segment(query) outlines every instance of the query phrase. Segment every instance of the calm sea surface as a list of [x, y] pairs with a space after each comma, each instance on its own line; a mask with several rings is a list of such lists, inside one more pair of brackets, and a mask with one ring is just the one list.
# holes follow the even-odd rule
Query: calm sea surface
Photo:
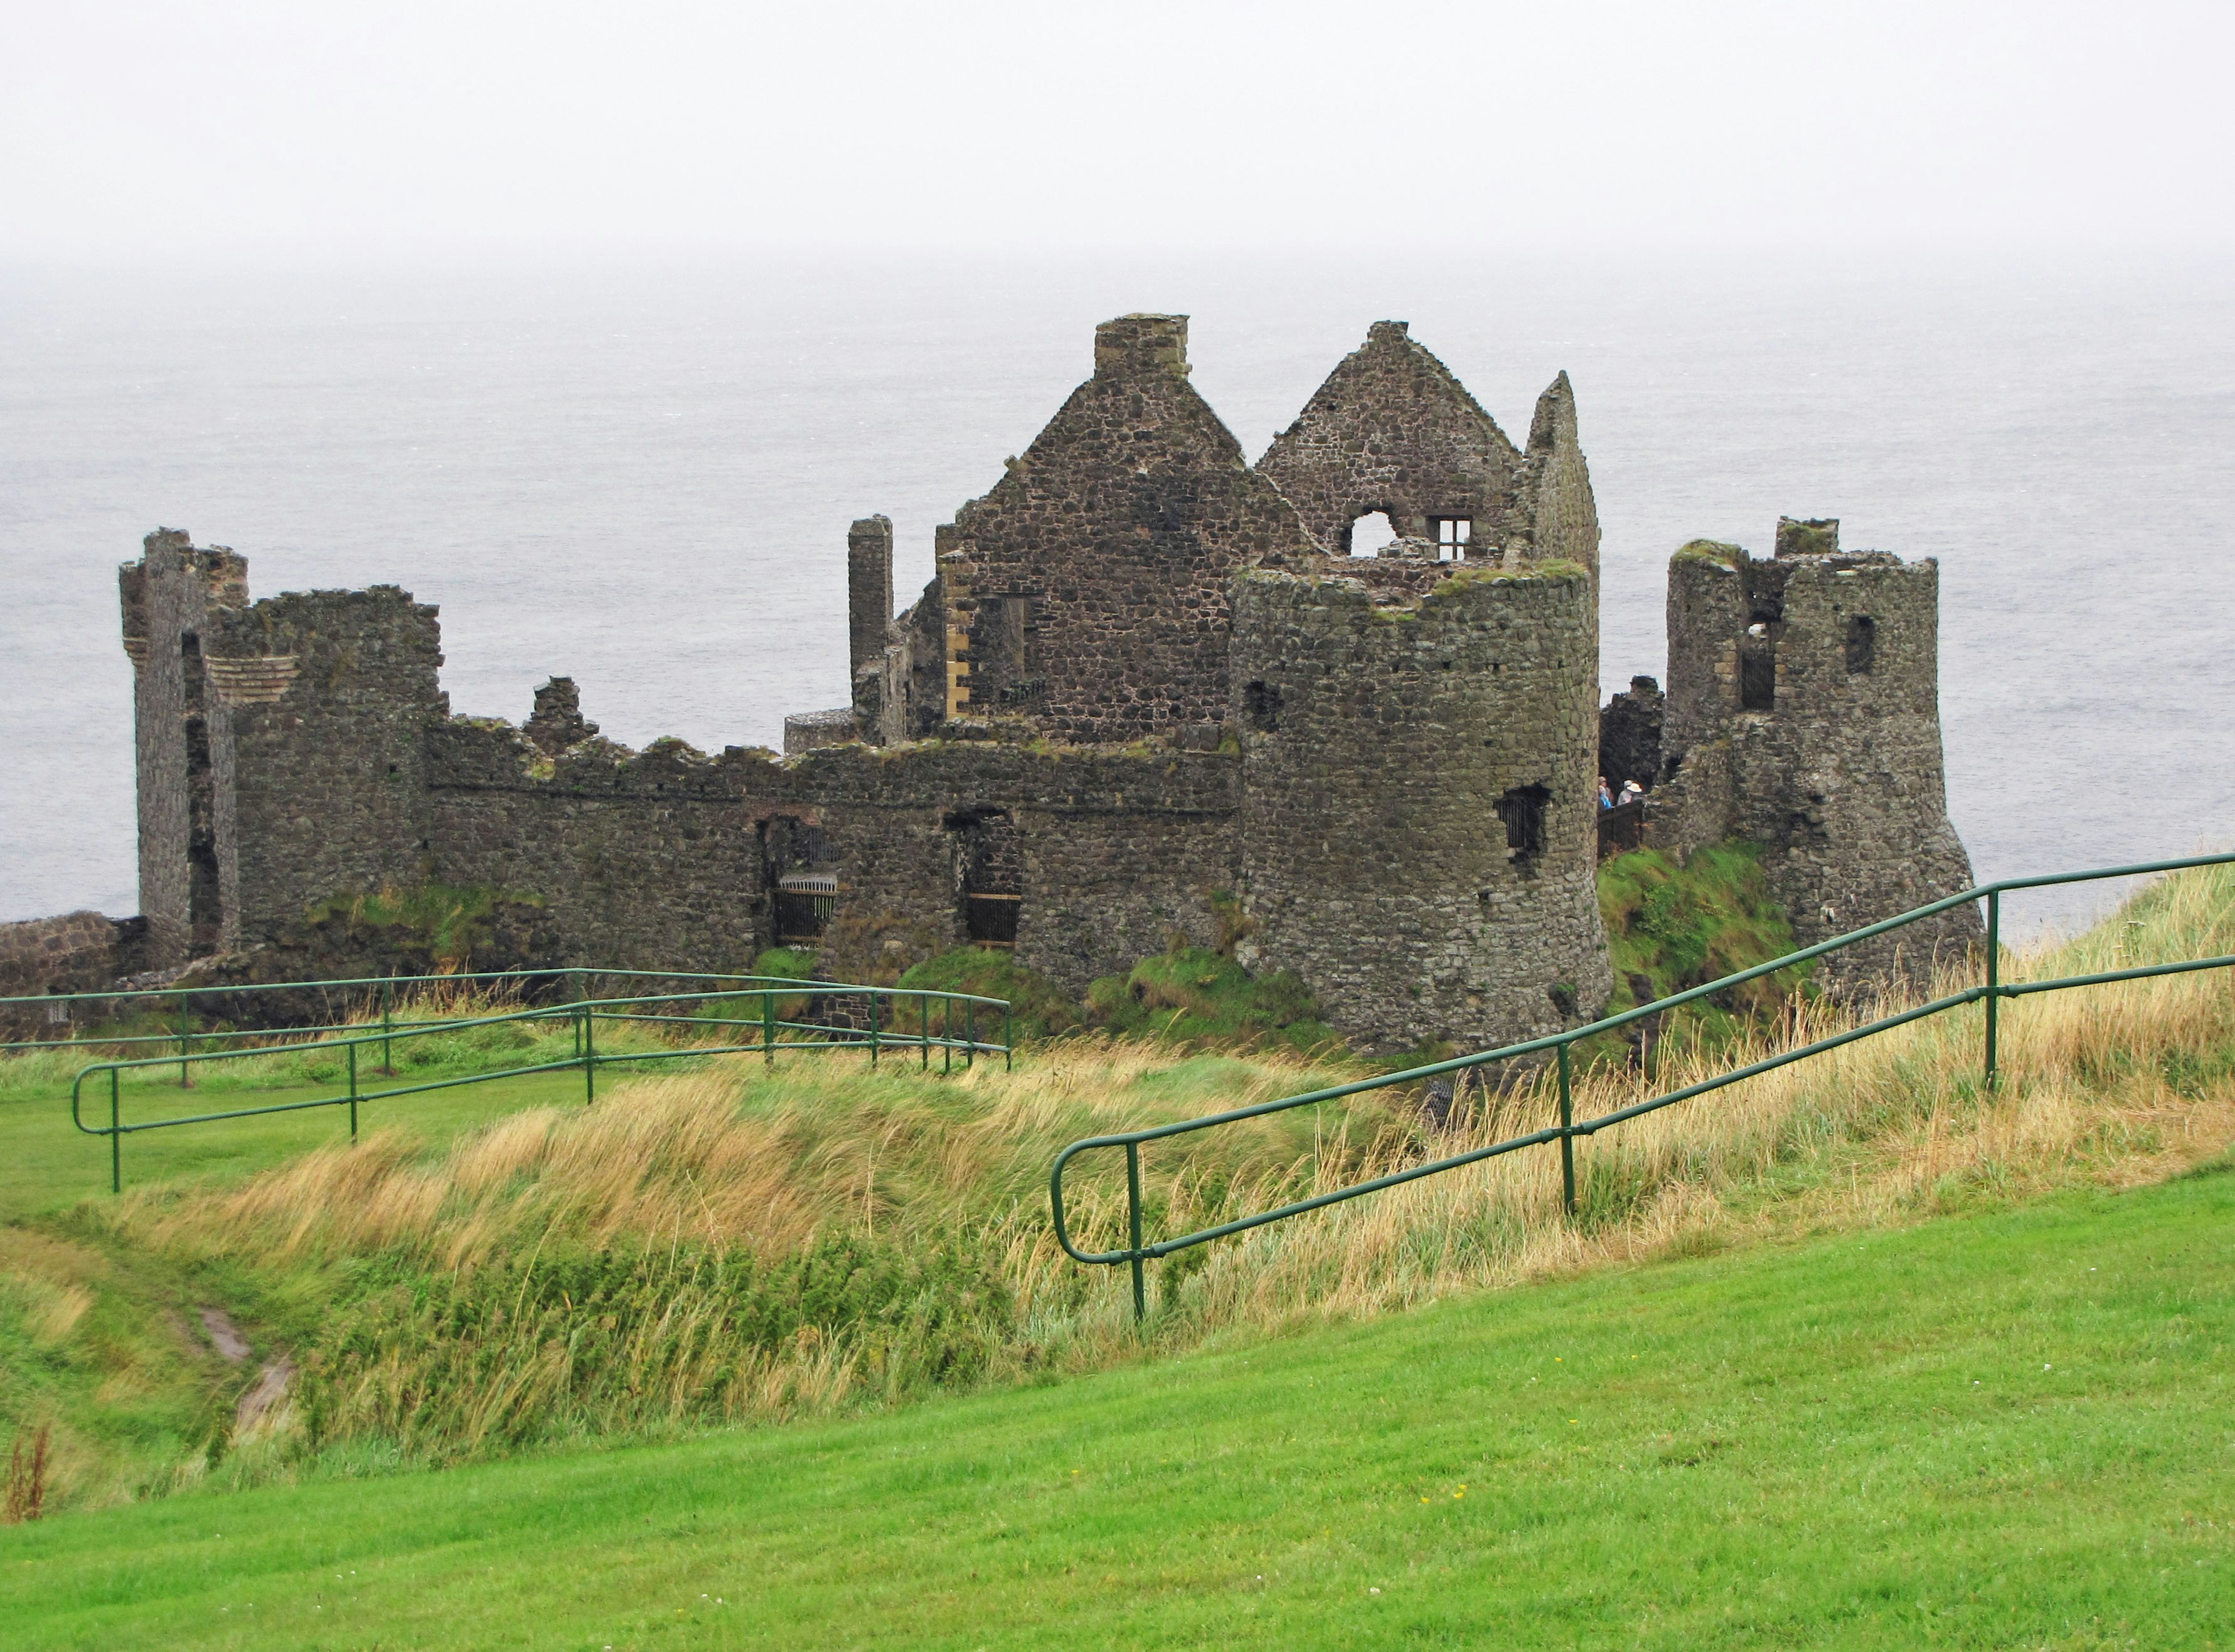
[[[1195, 380], [1254, 456], [1375, 318], [1406, 318], [1517, 438], [1554, 372], [1571, 372], [1606, 534], [1603, 681], [1663, 672], [1663, 561], [1686, 538], [1732, 538], [1766, 554], [1778, 514], [1843, 517], [1846, 544], [1942, 559], [1942, 692], [1952, 814], [1983, 878], [2173, 855], [2235, 838], [2235, 287], [2221, 263], [1777, 268], [1744, 257], [1428, 264], [1314, 259], [1043, 266], [926, 264], [899, 252], [845, 264], [588, 266], [567, 261], [448, 270], [225, 272], [150, 262], [133, 272], [0, 271], [0, 540], [11, 583], [0, 614], [0, 919], [90, 908], [135, 911], [129, 669], [118, 641], [115, 569], [159, 523], [246, 554], [254, 592], [394, 582], [442, 606], [453, 709], [520, 718], [546, 675], [576, 676], [588, 715], [628, 744], [675, 734], [703, 747], [777, 741], [783, 713], [844, 701], [843, 535], [851, 518], [883, 510], [899, 527], [902, 603], [929, 577], [932, 527], [990, 486], [1089, 369], [1092, 324], [1128, 309], [1190, 311]], [[2036, 921], [2072, 922], [2096, 896], [2035, 896]]]

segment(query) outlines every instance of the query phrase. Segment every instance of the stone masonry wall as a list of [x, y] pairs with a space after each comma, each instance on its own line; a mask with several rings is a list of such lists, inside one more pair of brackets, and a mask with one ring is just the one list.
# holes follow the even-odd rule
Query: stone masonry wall
[[1228, 580], [1245, 563], [1308, 557], [1314, 548], [1295, 511], [1270, 482], [1250, 468], [1236, 441], [1188, 382], [1183, 316], [1127, 316], [1097, 328], [1094, 371], [988, 495], [967, 505], [939, 538], [939, 571], [948, 614], [949, 717], [1031, 717], [1048, 737], [1072, 743], [1128, 741], [1179, 724], [1216, 724], [1227, 704]]
[[[1540, 397], [1532, 419], [1524, 486], [1517, 513], [1526, 515], [1526, 554], [1540, 560], [1567, 560], [1586, 567], [1596, 580], [1599, 571], [1600, 531], [1588, 468], [1580, 443], [1574, 393], [1563, 370]], [[1519, 548], [1524, 530], [1517, 525], [1507, 532], [1507, 543]], [[1596, 650], [1596, 611], [1592, 644]]]
[[229, 872], [228, 909], [237, 913], [237, 938], [244, 942], [275, 936], [299, 925], [309, 905], [326, 896], [416, 881], [426, 857], [424, 730], [448, 714], [436, 679], [442, 659], [436, 610], [392, 586], [362, 590], [288, 593], [244, 607], [213, 610], [205, 636], [214, 716], [222, 718], [231, 753], [231, 772], [220, 776], [220, 795], [233, 800], [229, 817], [220, 818], [220, 858]]
[[1330, 555], [1349, 554], [1353, 522], [1367, 513], [1384, 512], [1399, 536], [1434, 541], [1432, 517], [1468, 518], [1481, 553], [1503, 548], [1498, 532], [1515, 501], [1524, 468], [1523, 456], [1444, 364], [1409, 336], [1407, 323], [1385, 320], [1373, 324], [1364, 344], [1336, 366], [1290, 426], [1275, 437], [1257, 466], [1295, 504], [1315, 542]]
[[[1946, 814], [1937, 678], [1937, 567], [1930, 560], [1907, 564], [1886, 554], [1798, 554], [1757, 560], [1734, 547], [1694, 544], [1672, 560], [1668, 605], [1669, 686], [1665, 740], [1672, 776], [1655, 796], [1650, 815], [1655, 841], [1688, 844], [1734, 833], [1761, 843], [1771, 885], [1804, 946], [1866, 925], [1971, 886], [1971, 868]], [[1848, 984], [1925, 973], [1934, 957], [1966, 947], [1981, 934], [1977, 912], [1968, 907], [1826, 960], [1826, 978]], [[1837, 524], [1807, 523], [1818, 544]]]
[[1417, 602], [1379, 603], [1360, 581], [1251, 572], [1235, 581], [1235, 717], [1244, 753], [1242, 867], [1256, 953], [1267, 966], [1295, 969], [1344, 1032], [1384, 1048], [1445, 1039], [1478, 1047], [1538, 1035], [1596, 1015], [1612, 988], [1595, 885], [1597, 723], [1590, 578], [1573, 567], [1512, 574], [1469, 569], [1441, 582]]
[[142, 559], [119, 569], [124, 647], [134, 665], [139, 880], [149, 967], [167, 967], [231, 942], [237, 931], [233, 868], [221, 863], [220, 814], [230, 815], [231, 731], [221, 714], [213, 718], [203, 634], [214, 611], [246, 602], [246, 561], [226, 547], [197, 548], [184, 531], [161, 529], [145, 537]]
[[[61, 916], [0, 924], [0, 999], [108, 991], [121, 975], [135, 973], [144, 963], [145, 923], [140, 920], [115, 921], [92, 911], [78, 911]], [[68, 1038], [72, 1024], [66, 1006], [0, 1006], [0, 1039]]]
[[593, 741], [545, 763], [508, 725], [456, 719], [430, 734], [430, 867], [442, 882], [491, 885], [544, 898], [569, 962], [740, 970], [774, 938], [766, 846], [794, 823], [816, 829], [821, 861], [840, 881], [839, 912], [898, 929], [921, 926], [942, 949], [964, 941], [961, 875], [967, 823], [991, 811], [1014, 821], [1024, 863], [1016, 956], [1073, 991], [1163, 947], [1176, 932], [1204, 941], [1216, 933], [1208, 895], [1234, 885], [1237, 763], [1230, 754], [1030, 750], [991, 743], [931, 741], [887, 751], [857, 744], [822, 750], [786, 763], [764, 751], [732, 748], [715, 758], [670, 741], [640, 754]]

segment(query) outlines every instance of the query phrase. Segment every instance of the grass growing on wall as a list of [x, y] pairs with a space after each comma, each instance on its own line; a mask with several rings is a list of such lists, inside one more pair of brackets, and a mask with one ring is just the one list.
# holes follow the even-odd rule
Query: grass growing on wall
[[501, 914], [508, 908], [541, 908], [542, 899], [487, 886], [455, 886], [431, 882], [409, 887], [384, 886], [377, 890], [331, 896], [311, 908], [305, 916], [311, 930], [331, 929], [372, 941], [403, 957], [426, 957], [439, 971], [469, 968], [475, 953], [493, 941]]
[[[1742, 839], [1693, 850], [1682, 862], [1665, 851], [1642, 849], [1609, 859], [1598, 869], [1597, 888], [1614, 975], [1614, 992], [1606, 1013], [1612, 1014], [1786, 955], [1798, 946], [1788, 919], [1770, 892], [1757, 846]], [[1718, 1052], [1776, 1020], [1795, 993], [1805, 993], [1813, 964], [1779, 972], [1671, 1013], [1661, 1036]], [[1578, 1054], [1626, 1059], [1618, 1035], [1604, 1035]]]
[[[1355, 1319], [1606, 1262], [1719, 1248], [1770, 1235], [1898, 1223], [2071, 1185], [2159, 1177], [2235, 1138], [2235, 1000], [2223, 974], [2121, 984], [2004, 1006], [2004, 1091], [1980, 1092], [1976, 1010], [1914, 1025], [1579, 1143], [1580, 1217], [1562, 1219], [1557, 1155], [1548, 1150], [1499, 1158], [1170, 1258], [1151, 1270], [1151, 1321], [1137, 1334], [1123, 1270], [1085, 1270], [1060, 1255], [1048, 1227], [1045, 1172], [1064, 1143], [1295, 1092], [1363, 1070], [1351, 1060], [1268, 1049], [1222, 1055], [1088, 1033], [1052, 1043], [1006, 1073], [987, 1062], [942, 1082], [831, 1055], [739, 1059], [602, 1092], [598, 1105], [535, 1107], [442, 1141], [400, 1129], [307, 1154], [239, 1185], [147, 1187], [43, 1223], [43, 1236], [126, 1270], [147, 1304], [220, 1301], [299, 1367], [292, 1410], [246, 1441], [217, 1421], [143, 1485], [227, 1485], [483, 1459], [530, 1447], [897, 1405], [936, 1393], [1032, 1381], [1333, 1320]], [[1293, 1111], [1150, 1147], [1142, 1163], [1151, 1236], [1183, 1231], [1544, 1124], [1554, 1103], [1544, 1085], [1468, 1105], [1439, 1126], [1399, 1091]], [[2235, 870], [2208, 868], [2160, 882], [2088, 937], [2012, 957], [2008, 979], [2235, 950]], [[103, 1393], [114, 1339], [80, 1334], [108, 1287], [27, 1253], [5, 1263], [24, 1301], [78, 1284], [95, 1299], [81, 1322], [49, 1308], [40, 1369], [75, 1371], [77, 1395]], [[1122, 1159], [1081, 1160], [1071, 1185], [1075, 1234], [1090, 1249], [1123, 1242]], [[43, 1413], [29, 1354], [0, 1339], [8, 1423], [53, 1422], [77, 1463], [96, 1458], [82, 1408]], [[1639, 1097], [1641, 1080], [1610, 1065], [1583, 1078], [1576, 1112], [1586, 1118]], [[63, 1504], [114, 1498], [119, 1477], [71, 1470], [56, 1486]], [[1847, 1012], [1804, 1003], [1791, 1035], [1819, 1037]], [[1657, 1075], [1664, 1087], [1712, 1069], [1679, 1051]]]

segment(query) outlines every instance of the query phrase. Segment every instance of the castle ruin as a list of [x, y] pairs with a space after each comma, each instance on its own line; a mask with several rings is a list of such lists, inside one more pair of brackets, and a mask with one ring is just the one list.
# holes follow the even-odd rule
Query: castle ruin
[[[867, 959], [993, 945], [1073, 992], [1181, 939], [1234, 941], [1253, 968], [1294, 970], [1341, 1032], [1365, 1048], [1489, 1045], [1546, 1033], [1596, 1016], [1612, 987], [1595, 888], [1603, 751], [1650, 783], [1645, 836], [1671, 848], [1753, 836], [1804, 940], [1852, 928], [1969, 884], [1969, 866], [1945, 816], [1937, 706], [1937, 568], [1838, 548], [1836, 523], [1786, 523], [1770, 560], [1694, 543], [1671, 563], [1668, 696], [1645, 678], [1603, 714], [1597, 700], [1599, 533], [1570, 385], [1557, 377], [1518, 447], [1402, 323], [1379, 322], [1255, 465], [1189, 381], [1185, 317], [1134, 314], [1096, 329], [1092, 373], [991, 490], [937, 530], [932, 581], [895, 615], [891, 523], [873, 515], [852, 524], [846, 558], [850, 705], [786, 718], [783, 751], [660, 741], [637, 753], [600, 738], [567, 678], [546, 684], [522, 726], [449, 714], [436, 611], [393, 587], [250, 599], [244, 559], [161, 529], [121, 575], [125, 646], [134, 666], [142, 918], [126, 937], [130, 963], [154, 970], [291, 946], [312, 911], [353, 893], [430, 883], [502, 891], [534, 912], [532, 963], [743, 971], [771, 944], [823, 944]], [[1352, 555], [1352, 525], [1380, 512], [1399, 537], [1378, 556]], [[16, 925], [0, 959], [68, 953]], [[1973, 929], [1953, 914], [1923, 946], [1963, 945]]]

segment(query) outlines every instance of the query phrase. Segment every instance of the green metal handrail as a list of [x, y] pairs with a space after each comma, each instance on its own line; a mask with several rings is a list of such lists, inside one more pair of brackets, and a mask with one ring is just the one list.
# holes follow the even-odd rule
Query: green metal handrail
[[[783, 980], [779, 985], [740, 986], [747, 978], [767, 983], [776, 978], [665, 975], [656, 972], [580, 972], [732, 982], [717, 990], [609, 999], [577, 998], [562, 1003], [435, 1022], [366, 1026], [349, 1036], [243, 1049], [203, 1051], [91, 1064], [75, 1075], [70, 1092], [71, 1120], [79, 1131], [111, 1140], [112, 1192], [121, 1192], [121, 1138], [143, 1131], [329, 1107], [347, 1107], [351, 1139], [357, 1136], [360, 1104], [406, 1095], [578, 1068], [584, 1073], [586, 1104], [594, 1103], [598, 1068], [709, 1055], [761, 1053], [770, 1065], [781, 1050], [866, 1049], [873, 1069], [882, 1052], [898, 1047], [914, 1053], [926, 1072], [934, 1049], [940, 1050], [943, 1072], [951, 1072], [956, 1052], [971, 1066], [977, 1054], [1001, 1055], [1006, 1068], [1013, 1063], [1013, 1011], [1007, 1000], [968, 993]], [[128, 1123], [121, 1117], [122, 1075], [144, 1070], [297, 1056], [328, 1050], [343, 1052], [348, 1086], [343, 1094]], [[392, 1077], [394, 1044], [477, 1026], [568, 1019], [574, 1028], [574, 1053], [558, 1059], [373, 1090], [362, 1088], [359, 1050], [381, 1046], [385, 1073]], [[599, 1022], [752, 1030], [738, 1041], [641, 1051], [598, 1052], [594, 1036]], [[842, 994], [867, 1000], [868, 1028], [783, 1019], [777, 1007], [783, 998]], [[108, 1078], [108, 1122], [88, 1125], [82, 1113], [87, 1082], [102, 1074]], [[675, 1007], [693, 1003], [724, 1006], [737, 999], [757, 999], [758, 1014], [738, 1016], [673, 1013]], [[980, 1008], [1001, 1016], [1000, 1041], [978, 1037]], [[919, 1030], [908, 1032], [883, 1008], [913, 1003]], [[956, 1036], [957, 1005], [964, 1027]]]
[[[2002, 999], [2205, 969], [2235, 967], [2235, 954], [2012, 985], [1998, 978], [2001, 895], [2015, 890], [2235, 863], [2232, 853], [2116, 868], [2003, 881], [1978, 887], [1740, 972], [1572, 1030], [1393, 1073], [1152, 1128], [1091, 1137], [1066, 1145], [1051, 1168], [1050, 1190], [1054, 1232], [1065, 1254], [1085, 1265], [1131, 1265], [1136, 1319], [1146, 1317], [1144, 1263], [1194, 1246], [1528, 1147], [1557, 1143], [1561, 1149], [1564, 1209], [1572, 1216], [1576, 1208], [1573, 1142], [1635, 1118], [1913, 1021], [1984, 1000], [1984, 1087], [1996, 1088], [1996, 1006]], [[1143, 1144], [1373, 1091], [1408, 1084], [1547, 1051], [1555, 1051], [1560, 1119], [1557, 1125], [1426, 1163], [1170, 1239], [1143, 1242], [1139, 1150]], [[1688, 1004], [1980, 900], [1986, 903], [1985, 982], [1696, 1083], [1579, 1123], [1573, 1118], [1570, 1048], [1575, 1042]], [[1086, 1253], [1072, 1243], [1062, 1197], [1064, 1169], [1083, 1151], [1122, 1147], [1127, 1173], [1129, 1243], [1125, 1249]]]

